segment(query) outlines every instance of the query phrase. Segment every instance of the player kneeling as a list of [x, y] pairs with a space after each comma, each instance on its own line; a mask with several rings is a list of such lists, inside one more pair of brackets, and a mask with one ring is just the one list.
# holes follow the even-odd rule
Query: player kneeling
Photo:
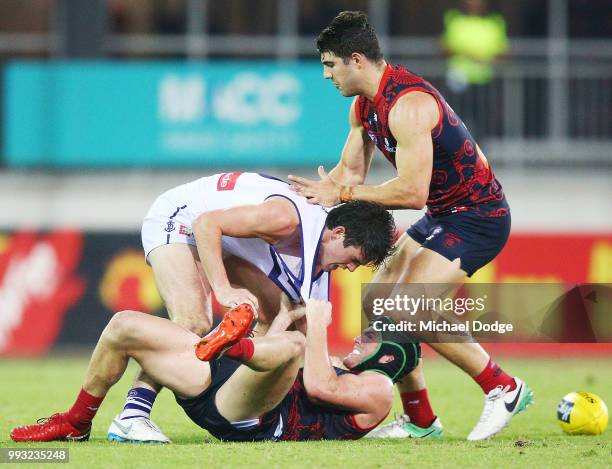
[[[390, 410], [393, 398], [393, 383], [412, 370], [419, 361], [420, 347], [388, 332], [378, 333], [371, 326], [355, 339], [354, 350], [343, 359], [348, 371], [332, 367], [327, 350], [327, 327], [331, 321], [331, 303], [311, 299], [304, 308], [280, 311], [264, 336], [252, 339], [244, 338], [252, 313], [246, 306], [225, 316], [220, 327], [204, 339], [165, 319], [128, 311], [116, 314], [104, 331], [93, 353], [81, 392], [70, 410], [53, 416], [41, 423], [12, 429], [11, 438], [16, 441], [85, 440], [89, 438], [92, 420], [107, 392], [123, 375], [130, 357], [134, 358], [146, 373], [174, 392], [177, 401], [193, 421], [220, 439], [238, 441], [280, 440], [355, 439], [362, 437], [384, 419]], [[298, 326], [305, 316], [307, 324], [306, 338], [301, 332], [285, 330], [295, 322]], [[223, 357], [205, 361], [197, 360], [194, 347], [200, 357], [211, 357], [226, 347]]]

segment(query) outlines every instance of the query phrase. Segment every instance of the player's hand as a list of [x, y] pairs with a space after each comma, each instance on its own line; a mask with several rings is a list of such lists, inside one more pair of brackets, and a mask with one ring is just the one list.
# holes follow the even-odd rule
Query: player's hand
[[306, 317], [308, 323], [315, 321], [323, 324], [327, 327], [331, 324], [332, 320], [332, 306], [331, 302], [326, 301], [316, 300], [311, 299], [306, 302]]
[[279, 314], [285, 315], [292, 323], [299, 320], [305, 316], [305, 305], [293, 303], [287, 295], [283, 292], [281, 295]]
[[296, 184], [290, 186], [291, 190], [307, 198], [308, 203], [313, 204], [318, 204], [325, 207], [332, 207], [340, 203], [340, 196], [341, 186], [334, 182], [325, 170], [323, 166], [318, 166], [318, 173], [320, 177], [320, 181], [315, 181], [293, 175], [288, 175], [288, 179]]
[[287, 311], [287, 313], [292, 322], [295, 322], [300, 320], [305, 317], [306, 311], [306, 307], [303, 305], [301, 305]]
[[244, 303], [251, 305], [255, 311], [255, 315], [257, 318], [258, 305], [258, 301], [255, 295], [245, 289], [236, 289], [231, 287], [214, 292], [218, 303], [225, 307], [232, 308]]

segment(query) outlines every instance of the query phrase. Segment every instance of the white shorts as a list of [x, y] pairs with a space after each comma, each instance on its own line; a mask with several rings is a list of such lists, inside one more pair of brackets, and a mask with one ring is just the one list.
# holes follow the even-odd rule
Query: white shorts
[[142, 243], [147, 264], [149, 253], [154, 249], [163, 245], [180, 243], [185, 244], [196, 245], [195, 239], [192, 230], [192, 222], [195, 217], [188, 204], [182, 186], [168, 191], [157, 198], [149, 210], [144, 219], [141, 232]]

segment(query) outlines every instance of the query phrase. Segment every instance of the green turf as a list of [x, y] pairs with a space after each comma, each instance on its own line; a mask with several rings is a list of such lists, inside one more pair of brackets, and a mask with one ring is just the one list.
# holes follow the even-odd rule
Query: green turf
[[[94, 424], [92, 439], [86, 443], [61, 443], [21, 445], [21, 447], [69, 446], [71, 465], [90, 468], [103, 467], [185, 467], [198, 466], [203, 468], [304, 467], [311, 469], [322, 467], [430, 467], [543, 468], [612, 467], [612, 430], [596, 437], [565, 436], [556, 423], [556, 404], [565, 393], [576, 390], [587, 390], [597, 394], [612, 405], [612, 359], [564, 360], [502, 360], [505, 368], [523, 378], [535, 391], [535, 404], [516, 417], [506, 431], [493, 440], [472, 443], [464, 439], [478, 419], [482, 406], [482, 393], [471, 380], [443, 360], [427, 360], [426, 369], [431, 400], [445, 427], [445, 437], [441, 440], [417, 440], [286, 443], [249, 443], [235, 444], [219, 443], [189, 421], [176, 404], [168, 391], [163, 391], [155, 405], [153, 418], [174, 442], [171, 446], [111, 444], [105, 440], [106, 429], [112, 418], [121, 408], [124, 397], [136, 370], [132, 365], [124, 378], [111, 392], [101, 408]], [[78, 358], [53, 358], [33, 361], [20, 360], [0, 361], [0, 447], [16, 447], [8, 438], [9, 431], [14, 425], [32, 423], [38, 418], [66, 409], [79, 391], [86, 361]], [[399, 401], [394, 410], [399, 411]]]

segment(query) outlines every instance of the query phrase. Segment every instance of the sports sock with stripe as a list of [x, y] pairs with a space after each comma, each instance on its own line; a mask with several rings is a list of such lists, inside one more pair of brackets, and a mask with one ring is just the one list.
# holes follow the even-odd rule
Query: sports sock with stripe
[[141, 387], [137, 387], [131, 389], [128, 393], [124, 408], [119, 418], [123, 420], [139, 417], [149, 418], [151, 410], [156, 398], [157, 394], [155, 391]]
[[513, 377], [504, 372], [491, 358], [487, 364], [487, 365], [482, 372], [473, 378], [482, 389], [485, 394], [488, 394], [490, 391], [498, 386], [504, 387], [509, 386], [510, 391], [516, 389], [516, 383], [513, 378]]
[[411, 422], [421, 428], [427, 428], [432, 424], [436, 417], [429, 401], [427, 389], [421, 389], [423, 390], [403, 392], [400, 395], [404, 411], [405, 414], [409, 417]]
[[80, 431], [84, 431], [90, 426], [93, 419], [104, 397], [97, 397], [90, 394], [82, 388], [74, 404], [66, 414], [66, 418], [71, 425]]

